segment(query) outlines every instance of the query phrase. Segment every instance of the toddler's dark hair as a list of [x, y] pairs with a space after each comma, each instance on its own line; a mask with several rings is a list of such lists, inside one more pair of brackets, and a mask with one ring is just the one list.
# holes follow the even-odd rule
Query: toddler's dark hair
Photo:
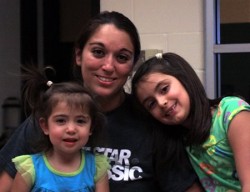
[[[29, 109], [31, 114], [34, 116], [37, 121], [42, 117], [47, 121], [52, 112], [53, 108], [61, 101], [66, 102], [69, 107], [74, 110], [81, 110], [88, 113], [91, 119], [91, 128], [92, 134], [89, 139], [88, 144], [93, 150], [97, 146], [101, 146], [105, 144], [105, 139], [104, 137], [105, 133], [104, 129], [106, 122], [105, 118], [101, 111], [94, 100], [93, 96], [89, 92], [88, 90], [81, 85], [75, 82], [70, 82], [54, 83], [49, 80], [46, 75], [45, 70], [41, 73], [35, 66], [30, 66], [29, 68], [25, 67], [22, 67], [23, 73], [22, 78], [24, 82], [23, 86], [23, 90], [24, 108]], [[48, 136], [42, 134], [42, 142], [39, 142], [37, 150], [49, 150], [52, 145], [49, 140]]]

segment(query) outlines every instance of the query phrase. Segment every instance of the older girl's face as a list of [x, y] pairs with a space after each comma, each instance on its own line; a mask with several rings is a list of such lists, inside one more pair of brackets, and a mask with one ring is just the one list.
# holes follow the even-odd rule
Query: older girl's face
[[145, 76], [138, 84], [137, 89], [137, 95], [140, 102], [146, 109], [148, 111], [158, 120], [164, 124], [172, 125], [181, 124], [187, 127], [187, 118], [189, 114], [190, 110], [190, 101], [189, 96], [186, 90], [180, 82], [179, 80], [172, 76], [161, 73], [156, 72]]
[[133, 67], [134, 49], [133, 45], [129, 36], [127, 33], [118, 29], [112, 24], [106, 24], [100, 26], [87, 42], [85, 46], [82, 51], [76, 54], [76, 63], [80, 66], [84, 82], [84, 86], [91, 90], [92, 93], [100, 97], [104, 97], [111, 98], [121, 93], [129, 75], [131, 72]]

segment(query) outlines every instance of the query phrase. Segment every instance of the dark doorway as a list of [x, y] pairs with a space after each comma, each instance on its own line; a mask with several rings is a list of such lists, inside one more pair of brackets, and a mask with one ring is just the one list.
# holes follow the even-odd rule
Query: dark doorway
[[31, 63], [44, 66], [53, 65], [57, 72], [57, 81], [67, 81], [72, 77], [71, 72], [72, 55], [73, 51], [73, 45], [76, 38], [84, 24], [93, 16], [100, 12], [100, 0], [28, 0], [21, 0], [21, 62], [26, 65]]

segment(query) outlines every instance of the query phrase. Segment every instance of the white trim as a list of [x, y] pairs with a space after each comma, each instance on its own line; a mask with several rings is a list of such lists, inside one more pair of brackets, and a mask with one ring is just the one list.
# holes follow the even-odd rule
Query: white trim
[[214, 45], [214, 47], [213, 52], [216, 53], [237, 53], [250, 52], [250, 44], [222, 44], [218, 45]]
[[[220, 53], [250, 53], [250, 43], [236, 44], [220, 44], [220, 31], [219, 27], [220, 11], [216, 12], [216, 7], [218, 10], [218, 6], [220, 6], [220, 0], [205, 0], [204, 4], [205, 20], [204, 30], [205, 34], [205, 43], [204, 41], [205, 49], [205, 81], [204, 83], [207, 94], [209, 98], [214, 98], [220, 96], [220, 84]], [[216, 32], [216, 27], [217, 29], [217, 35]], [[218, 24], [218, 26], [215, 25]], [[215, 37], [218, 36], [218, 38]], [[217, 38], [217, 43], [216, 41]]]
[[205, 31], [205, 59], [205, 81], [204, 83], [207, 94], [209, 98], [215, 98], [216, 94], [216, 80], [215, 61], [214, 47], [215, 41], [215, 12], [214, 14], [215, 8], [215, 1], [213, 0], [205, 0], [204, 6], [205, 12]]

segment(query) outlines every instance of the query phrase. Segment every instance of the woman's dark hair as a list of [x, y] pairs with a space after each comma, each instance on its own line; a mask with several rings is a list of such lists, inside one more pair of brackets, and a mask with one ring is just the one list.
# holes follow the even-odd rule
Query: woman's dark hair
[[[81, 85], [74, 82], [69, 82], [55, 83], [49, 82], [45, 74], [40, 72], [37, 68], [33, 66], [29, 66], [29, 68], [25, 67], [22, 67], [23, 73], [22, 78], [24, 82], [23, 89], [23, 96], [25, 109], [29, 109], [37, 121], [42, 117], [47, 121], [52, 112], [53, 108], [61, 101], [66, 102], [69, 107], [73, 109], [78, 109], [86, 111], [90, 115], [91, 121], [91, 128], [92, 134], [89, 139], [88, 144], [93, 150], [97, 146], [101, 146], [105, 144], [105, 138], [103, 138], [106, 131], [104, 129], [106, 121], [104, 115], [100, 112], [99, 108], [94, 101], [92, 95]], [[38, 145], [38, 151], [43, 150], [50, 150], [52, 145], [48, 136], [44, 134], [41, 134], [42, 138]]]
[[[161, 59], [154, 57], [148, 60], [139, 67], [134, 76], [132, 80], [132, 91], [133, 95], [137, 98], [136, 93], [137, 95], [136, 88], [139, 82], [144, 80], [144, 77], [150, 73], [155, 72], [161, 73], [173, 76], [179, 80], [186, 90], [189, 96], [190, 100], [190, 112], [188, 117], [190, 122], [190, 127], [185, 129], [185, 145], [198, 145], [203, 143], [208, 137], [210, 131], [211, 121], [210, 100], [207, 98], [205, 90], [199, 78], [193, 69], [187, 61], [180, 56], [176, 54], [172, 53], [164, 53]], [[171, 131], [175, 131], [174, 129]]]
[[[99, 27], [106, 24], [112, 24], [114, 25], [119, 29], [126, 32], [129, 36], [132, 42], [134, 49], [134, 62], [135, 64], [138, 60], [140, 55], [140, 52], [141, 48], [139, 35], [137, 29], [130, 19], [129, 19], [121, 13], [114, 11], [108, 12], [110, 11], [104, 11], [92, 18], [83, 29], [75, 43], [75, 50], [80, 50], [81, 53], [83, 49], [87, 42], [94, 34]], [[79, 66], [75, 64], [75, 58], [72, 59], [74, 59], [73, 64], [73, 68], [74, 74], [77, 78], [82, 79], [80, 68]]]

